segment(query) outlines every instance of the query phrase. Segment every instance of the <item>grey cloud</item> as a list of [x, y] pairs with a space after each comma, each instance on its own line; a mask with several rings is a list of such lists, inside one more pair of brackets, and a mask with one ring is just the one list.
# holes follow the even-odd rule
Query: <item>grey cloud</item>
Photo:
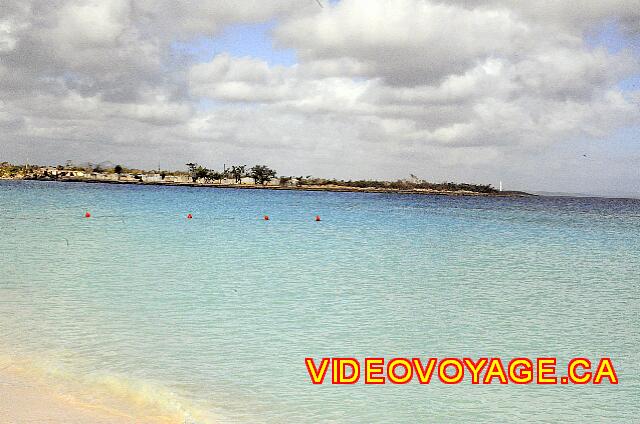
[[[582, 36], [589, 23], [602, 22], [607, 18], [621, 20], [638, 19], [640, 7], [632, 8], [633, 1], [603, 2], [586, 2], [585, 7], [579, 7], [580, 2], [526, 2], [490, 1], [466, 2], [462, 5], [411, 0], [384, 0], [373, 3], [363, 0], [344, 0], [337, 6], [323, 13], [290, 19], [276, 30], [276, 36], [282, 45], [295, 47], [306, 61], [321, 60], [325, 61], [350, 60], [361, 65], [361, 75], [369, 78], [381, 77], [390, 84], [411, 87], [439, 82], [451, 75], [459, 74], [489, 59], [497, 59], [512, 62], [537, 61], [541, 66], [582, 65], [575, 60], [585, 56], [585, 45]], [[606, 66], [616, 64], [610, 60], [601, 66], [600, 73], [611, 72]], [[558, 60], [545, 62], [545, 55], [556, 55]], [[593, 65], [587, 72], [595, 72]], [[572, 56], [575, 52], [576, 58], [559, 56]], [[556, 69], [561, 73], [567, 69]]]
[[508, 9], [467, 9], [440, 3], [434, 3], [412, 0], [384, 0], [373, 2], [362, 0], [348, 0], [324, 13], [290, 20], [276, 30], [276, 35], [282, 44], [295, 47], [305, 59], [327, 59], [347, 57], [357, 60], [372, 71], [367, 76], [383, 76], [390, 84], [415, 86], [425, 82], [433, 83], [450, 74], [455, 73], [491, 56], [513, 55], [521, 51], [534, 30], [526, 23], [517, 19]]
[[450, 0], [449, 3], [457, 4], [469, 8], [486, 7], [490, 8], [501, 7], [507, 8], [524, 19], [540, 23], [546, 26], [555, 26], [556, 31], [559, 27], [564, 31], [579, 34], [589, 28], [610, 20], [618, 21], [632, 32], [637, 32], [640, 27], [633, 28], [633, 22], [640, 18], [640, 4], [635, 0], [587, 0], [565, 1], [545, 0], [531, 1], [509, 0]]
[[240, 23], [250, 23], [263, 22], [277, 17], [288, 16], [315, 10], [317, 6], [313, 0], [275, 0], [271, 1], [251, 0], [220, 1], [216, 0], [185, 0], [181, 1], [165, 0], [138, 0], [133, 2], [133, 9], [137, 21], [145, 32], [156, 33], [161, 37], [184, 40], [199, 35], [214, 35], [224, 28], [227, 24]]
[[[603, 143], [616, 129], [640, 124], [639, 92], [620, 91], [617, 82], [640, 71], [638, 56], [628, 49], [614, 54], [585, 44], [585, 34], [607, 21], [617, 22], [629, 37], [638, 35], [638, 1], [526, 2], [503, 0], [434, 2], [418, 0], [346, 0], [321, 10], [313, 0], [245, 1], [57, 0], [5, 1], [0, 8], [0, 152], [3, 158], [89, 161], [116, 160], [151, 167], [178, 167], [192, 159], [217, 167], [221, 161], [268, 162], [284, 173], [300, 172], [349, 178], [367, 177], [394, 178], [413, 172], [429, 178], [468, 178], [485, 182], [502, 172], [517, 180], [519, 170], [511, 164], [538, 160], [559, 145], [580, 140]], [[261, 59], [222, 53], [206, 63], [194, 63], [190, 58], [172, 57], [172, 43], [217, 35], [229, 24], [274, 21], [276, 45], [294, 49], [300, 62], [292, 66], [274, 66]], [[520, 177], [523, 183], [534, 181], [531, 173]]]

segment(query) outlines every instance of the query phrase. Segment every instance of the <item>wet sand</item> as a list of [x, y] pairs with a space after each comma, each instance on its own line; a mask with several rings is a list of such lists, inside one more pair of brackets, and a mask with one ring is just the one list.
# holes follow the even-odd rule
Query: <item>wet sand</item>
[[160, 421], [143, 417], [134, 417], [80, 403], [69, 397], [54, 391], [43, 383], [36, 380], [30, 380], [22, 376], [10, 367], [0, 368], [0, 423], [12, 424], [44, 423], [51, 424], [103, 424], [156, 423]]

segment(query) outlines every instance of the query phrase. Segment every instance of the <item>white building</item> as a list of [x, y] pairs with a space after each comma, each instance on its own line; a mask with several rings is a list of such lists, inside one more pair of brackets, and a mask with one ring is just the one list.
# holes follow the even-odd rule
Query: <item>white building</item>
[[158, 183], [163, 181], [162, 176], [159, 174], [152, 173], [154, 174], [143, 174], [142, 177], [142, 182]]
[[192, 178], [190, 176], [186, 175], [166, 175], [163, 181], [166, 183], [190, 183], [192, 182]]

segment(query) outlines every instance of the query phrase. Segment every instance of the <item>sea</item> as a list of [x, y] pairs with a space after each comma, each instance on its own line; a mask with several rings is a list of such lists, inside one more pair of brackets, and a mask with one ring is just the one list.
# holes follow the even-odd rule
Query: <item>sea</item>
[[[533, 423], [638, 422], [640, 415], [640, 200], [629, 199], [550, 197], [490, 197], [294, 191], [16, 181], [0, 181], [0, 363], [13, 364], [57, 393], [84, 403], [125, 412], [137, 424], [156, 418], [178, 423]], [[431, 384], [339, 385], [312, 385], [304, 361], [305, 357], [462, 358], [557, 357], [560, 371], [572, 357], [611, 358], [620, 384], [557, 385], [443, 384], [435, 377]]]

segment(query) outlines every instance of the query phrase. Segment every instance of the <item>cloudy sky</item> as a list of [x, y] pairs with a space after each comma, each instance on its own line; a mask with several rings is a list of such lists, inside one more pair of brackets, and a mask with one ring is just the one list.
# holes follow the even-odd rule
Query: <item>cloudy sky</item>
[[107, 161], [150, 168], [181, 169], [190, 160], [218, 170], [225, 164], [268, 163], [281, 174], [352, 178], [402, 179], [411, 173], [433, 181], [449, 180], [497, 184], [513, 189], [607, 193], [640, 193], [640, 0], [519, 1], [515, 0], [322, 0], [323, 8], [314, 0], [92, 0], [2, 0], [0, 7], [0, 160], [46, 164]]

